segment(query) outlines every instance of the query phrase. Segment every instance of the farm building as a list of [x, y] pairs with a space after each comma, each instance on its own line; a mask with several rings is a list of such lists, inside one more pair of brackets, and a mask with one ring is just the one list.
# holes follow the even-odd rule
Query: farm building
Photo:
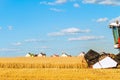
[[86, 52], [82, 52], [77, 56], [80, 57], [84, 57], [85, 53]]
[[46, 54], [41, 52], [41, 53], [38, 54], [38, 57], [46, 57]]
[[25, 57], [31, 57], [31, 56], [28, 52]]
[[93, 65], [93, 68], [112, 68], [117, 67], [117, 62], [110, 57], [106, 56], [108, 57], [106, 57], [103, 59], [99, 61]]
[[61, 57], [71, 57], [71, 55], [68, 55], [68, 54], [64, 52], [65, 53], [62, 53]]
[[54, 54], [50, 57], [59, 57], [59, 55], [55, 54]]
[[31, 53], [27, 53], [25, 57], [34, 57], [34, 54]]

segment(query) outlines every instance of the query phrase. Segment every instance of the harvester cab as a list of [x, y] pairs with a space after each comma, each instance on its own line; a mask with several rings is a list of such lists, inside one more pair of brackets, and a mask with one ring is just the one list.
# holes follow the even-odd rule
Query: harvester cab
[[112, 31], [114, 39], [114, 48], [119, 49], [120, 51], [120, 25], [119, 21], [115, 21], [117, 22], [110, 23], [109, 27], [113, 30]]

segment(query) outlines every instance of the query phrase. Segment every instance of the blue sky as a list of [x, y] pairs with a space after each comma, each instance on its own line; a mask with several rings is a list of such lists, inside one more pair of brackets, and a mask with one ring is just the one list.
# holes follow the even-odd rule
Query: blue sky
[[118, 50], [114, 49], [113, 45], [114, 45], [112, 33], [111, 28], [110, 30], [108, 26], [110, 22], [114, 22], [116, 20], [120, 20], [120, 1], [118, 0], [0, 0], [0, 44], [1, 42], [0, 49], [0, 57], [20, 56], [24, 56], [25, 55], [29, 52], [36, 53], [44, 52], [49, 56], [53, 54], [58, 54], [60, 55], [63, 51], [74, 56], [78, 55], [82, 51], [86, 52], [90, 49], [93, 49], [99, 52], [104, 52], [102, 51], [113, 53], [118, 53]]

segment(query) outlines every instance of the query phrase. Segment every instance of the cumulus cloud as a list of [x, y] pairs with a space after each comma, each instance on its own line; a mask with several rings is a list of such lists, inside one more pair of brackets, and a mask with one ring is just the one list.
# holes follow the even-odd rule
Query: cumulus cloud
[[69, 28], [61, 30], [62, 31], [56, 32], [48, 33], [49, 36], [61, 36], [73, 34], [80, 33], [87, 33], [91, 31], [88, 29], [84, 30], [78, 29], [80, 28], [76, 28], [72, 27], [74, 28]]
[[116, 0], [105, 0], [103, 1], [102, 1], [98, 4], [110, 5], [120, 5], [120, 1]]
[[74, 41], [87, 40], [96, 40], [103, 39], [105, 37], [103, 36], [83, 36], [81, 37], [71, 38], [67, 39], [70, 41]]
[[17, 42], [12, 44], [15, 46], [19, 46], [23, 44], [21, 42]]
[[63, 4], [67, 2], [67, 0], [55, 0], [54, 2], [50, 2], [44, 1], [40, 2], [40, 4], [49, 5], [54, 5]]
[[0, 52], [13, 52], [20, 51], [20, 49], [10, 48], [0, 48]]
[[55, 8], [50, 8], [51, 11], [59, 12], [63, 12], [63, 10]]
[[66, 33], [58, 32], [51, 32], [53, 33], [48, 33], [48, 36], [64, 36], [65, 34]]
[[13, 26], [8, 26], [8, 30], [13, 30]]
[[26, 39], [25, 42], [45, 42], [45, 40], [35, 39]]
[[[78, 0], [55, 0], [53, 1], [41, 1], [40, 4], [43, 5], [55, 6], [59, 6], [64, 4], [70, 2], [74, 4], [73, 5], [73, 7], [78, 8], [81, 6], [78, 4], [78, 1], [81, 2]], [[51, 11], [59, 12], [63, 12], [63, 10], [62, 9], [54, 8], [50, 8]], [[74, 2], [75, 3], [73, 3], [73, 2]]]
[[96, 0], [83, 0], [83, 3], [96, 3]]
[[88, 4], [86, 3], [92, 4], [96, 4], [109, 5], [116, 5], [116, 6], [120, 5], [120, 0], [83, 0], [83, 4], [84, 3]]
[[75, 8], [79, 8], [80, 6], [78, 3], [74, 3], [73, 5]]
[[56, 0], [54, 3], [58, 4], [62, 4], [67, 2], [67, 0]]
[[25, 42], [39, 42], [41, 40], [35, 39], [26, 39]]
[[81, 30], [78, 28], [76, 28], [72, 27], [74, 28], [69, 28], [61, 30], [61, 32], [66, 33], [83, 33], [91, 31], [87, 29], [88, 30]]
[[108, 18], [104, 17], [106, 18], [100, 18], [95, 21], [97, 22], [104, 22], [108, 21]]
[[78, 1], [76, 0], [69, 0], [72, 2]]
[[56, 5], [52, 2], [51, 2], [44, 1], [40, 2], [40, 4], [49, 5]]

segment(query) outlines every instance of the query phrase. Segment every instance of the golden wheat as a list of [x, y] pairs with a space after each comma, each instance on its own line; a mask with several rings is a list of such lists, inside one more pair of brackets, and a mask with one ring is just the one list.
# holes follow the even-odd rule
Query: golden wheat
[[27, 68], [21, 69], [5, 68], [0, 68], [0, 80], [120, 80], [120, 70], [118, 69], [67, 69], [61, 68], [63, 69], [55, 68], [32, 68], [34, 69]]
[[120, 78], [119, 73], [120, 75], [120, 69], [89, 69], [87, 68], [87, 64], [84, 58], [82, 57], [77, 57], [61, 58], [62, 57], [53, 58], [49, 57], [43, 58], [32, 57], [32, 58], [19, 57], [17, 58], [0, 58], [0, 80], [119, 80]]
[[0, 58], [0, 68], [87, 68], [87, 64], [84, 58], [76, 57], [69, 57], [65, 58], [59, 57], [53, 57], [55, 58], [51, 57], [47, 57], [45, 58], [39, 57], [41, 58], [37, 57], [31, 57], [33, 58], [29, 57], [31, 58], [22, 57], [20, 58]]

